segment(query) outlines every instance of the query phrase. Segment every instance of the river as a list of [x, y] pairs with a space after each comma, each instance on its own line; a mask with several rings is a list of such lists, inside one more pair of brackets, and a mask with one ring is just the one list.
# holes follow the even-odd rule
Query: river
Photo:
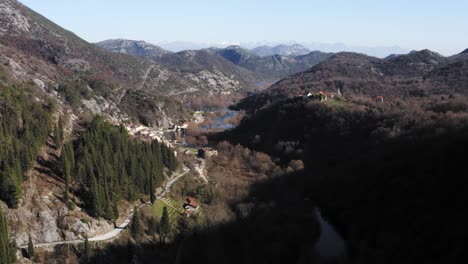
[[237, 112], [237, 111], [228, 110], [226, 109], [227, 110], [216, 111], [216, 117], [212, 120], [214, 121], [206, 125], [201, 125], [200, 128], [203, 132], [209, 129], [231, 129], [235, 126], [226, 122], [228, 120], [232, 118]]
[[336, 259], [340, 259], [346, 256], [346, 244], [344, 240], [336, 231], [333, 226], [328, 223], [323, 217], [320, 210], [317, 207], [315, 212], [320, 225], [320, 231], [321, 231], [320, 235], [319, 240], [316, 244], [314, 249], [318, 252], [323, 260]]

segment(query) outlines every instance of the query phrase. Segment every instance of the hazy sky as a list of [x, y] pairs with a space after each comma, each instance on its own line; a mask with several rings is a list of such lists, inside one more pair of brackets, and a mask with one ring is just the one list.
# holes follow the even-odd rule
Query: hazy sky
[[409, 49], [422, 49], [427, 48], [438, 51], [446, 55], [460, 52], [468, 47], [468, 0], [462, 0], [280, 0], [131, 0], [20, 0], [26, 5], [88, 41], [95, 42], [112, 38], [127, 38], [155, 42], [183, 40], [187, 41], [216, 43], [225, 41], [233, 43], [263, 41], [276, 41], [323, 42], [327, 43], [342, 42], [348, 45], [375, 46], [389, 46], [396, 45]]

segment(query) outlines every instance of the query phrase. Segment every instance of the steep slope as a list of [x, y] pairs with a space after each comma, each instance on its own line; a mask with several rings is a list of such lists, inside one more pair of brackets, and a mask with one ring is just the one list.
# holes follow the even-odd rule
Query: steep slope
[[203, 50], [198, 50], [184, 51], [176, 53], [166, 52], [162, 49], [156, 46], [140, 41], [124, 40], [120, 39], [118, 40], [109, 40], [97, 43], [97, 45], [110, 51], [117, 52], [139, 57], [150, 59], [177, 73], [192, 84], [191, 88], [194, 93], [201, 94], [226, 93], [241, 90], [246, 90], [253, 86], [257, 78], [248, 70], [237, 66], [223, 57], [213, 53]]
[[246, 69], [240, 67], [220, 56], [204, 50], [191, 50], [189, 51], [184, 51], [173, 54], [168, 54], [163, 56], [157, 60], [158, 62], [166, 67], [175, 71], [179, 71], [187, 78], [197, 83], [201, 88], [205, 87], [214, 91], [227, 92], [241, 90], [245, 90], [253, 86], [257, 78], [254, 73]]
[[[177, 73], [172, 72], [160, 65], [148, 60], [136, 58], [128, 55], [109, 52], [87, 42], [43, 17], [15, 0], [5, 0], [0, 3], [0, 60], [7, 73], [13, 81], [23, 82], [30, 81], [35, 82], [39, 88], [71, 105], [79, 112], [85, 111], [95, 114], [106, 114], [115, 121], [126, 119], [126, 114], [121, 112], [118, 105], [122, 97], [126, 94], [127, 90], [134, 89], [165, 95], [183, 92], [191, 89], [193, 82], [185, 79]], [[166, 124], [169, 120], [158, 120]], [[171, 117], [171, 112], [166, 114]]]
[[266, 46], [262, 46], [252, 49], [252, 52], [257, 55], [263, 57], [275, 55], [290, 56], [298, 56], [307, 54], [311, 52], [311, 51], [303, 46], [298, 44], [287, 46], [289, 45], [279, 45], [274, 47]]

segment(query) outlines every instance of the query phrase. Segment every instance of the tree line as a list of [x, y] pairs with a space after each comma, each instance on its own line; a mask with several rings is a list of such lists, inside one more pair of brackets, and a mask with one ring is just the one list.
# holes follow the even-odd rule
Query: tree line
[[66, 187], [64, 198], [69, 204], [68, 189], [72, 184], [79, 187], [78, 194], [82, 195], [85, 206], [93, 216], [114, 220], [118, 217], [117, 203], [121, 200], [135, 200], [143, 195], [148, 195], [153, 203], [155, 199], [155, 189], [163, 183], [163, 170], [165, 166], [171, 171], [177, 170], [178, 165], [177, 160], [172, 150], [168, 147], [155, 141], [148, 143], [130, 139], [128, 133], [123, 126], [115, 126], [105, 121], [100, 117], [95, 117], [81, 134], [78, 140], [68, 143], [63, 146], [60, 160], [62, 172]]
[[27, 95], [20, 87], [10, 86], [3, 86], [0, 84], [0, 188], [0, 199], [6, 202], [9, 207], [16, 208], [22, 193], [21, 184], [24, 178], [25, 172], [30, 169], [41, 147], [46, 141], [50, 130], [51, 118], [54, 107], [51, 102], [41, 103], [37, 102], [31, 95]]

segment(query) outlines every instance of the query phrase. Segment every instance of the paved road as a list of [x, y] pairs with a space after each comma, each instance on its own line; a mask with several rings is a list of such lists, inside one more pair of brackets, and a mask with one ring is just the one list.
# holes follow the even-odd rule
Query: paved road
[[[130, 224], [134, 214], [134, 210], [132, 210], [127, 218], [117, 227], [111, 231], [107, 233], [95, 237], [89, 238], [89, 241], [104, 241], [113, 239], [119, 236], [120, 233]], [[170, 191], [170, 189], [174, 183], [188, 173], [190, 170], [188, 167], [184, 166], [183, 171], [179, 174], [171, 178], [167, 183], [164, 189], [163, 193], [162, 193], [156, 197], [160, 199], [167, 195]], [[69, 244], [76, 244], [83, 243], [85, 240], [70, 240], [66, 241], [59, 241], [55, 242], [43, 243], [34, 244], [34, 247], [45, 247], [58, 245]], [[148, 203], [138, 205], [137, 210], [138, 210], [144, 206], [150, 204]], [[19, 246], [19, 248], [27, 248], [28, 244]]]

